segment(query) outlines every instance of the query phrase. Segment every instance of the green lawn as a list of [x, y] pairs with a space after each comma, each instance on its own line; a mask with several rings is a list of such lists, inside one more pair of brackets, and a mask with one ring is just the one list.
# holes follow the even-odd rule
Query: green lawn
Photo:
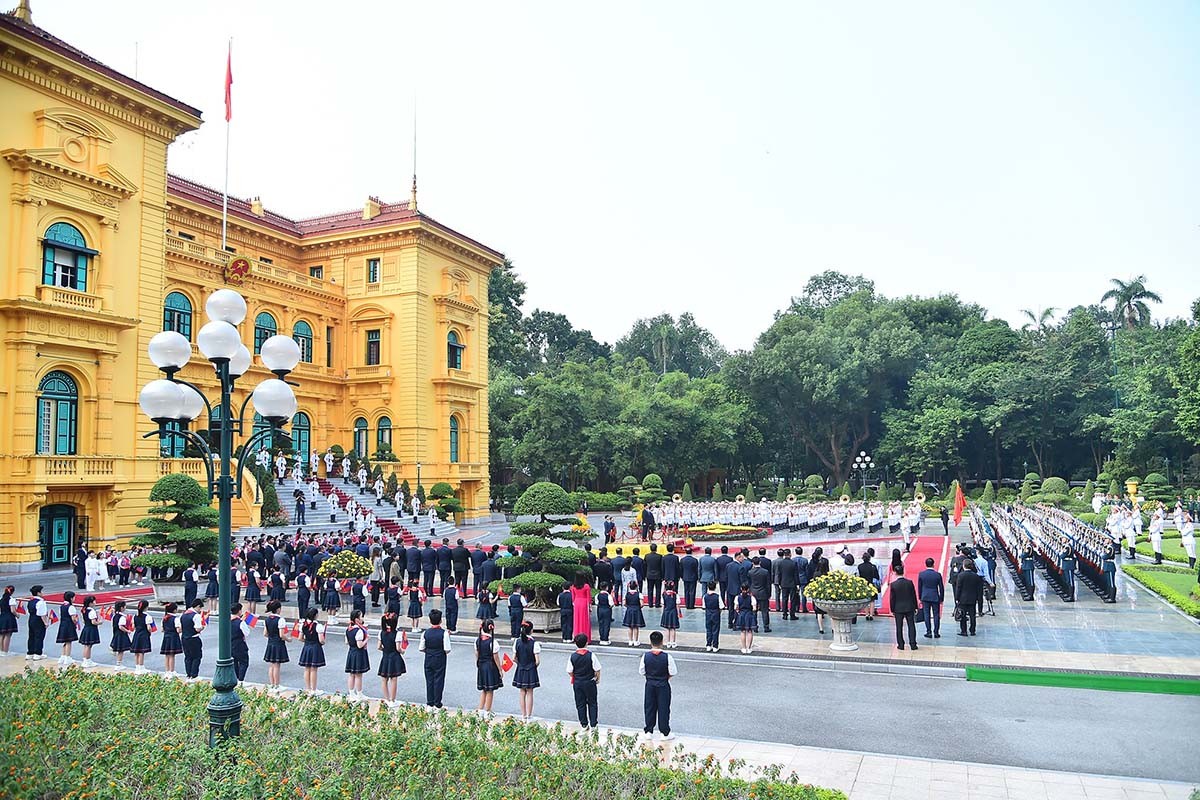
[[1128, 575], [1142, 584], [1191, 616], [1200, 617], [1200, 595], [1194, 594], [1198, 587], [1195, 571], [1174, 566], [1129, 565], [1122, 568]]
[[[1187, 564], [1187, 555], [1183, 548], [1180, 539], [1176, 538], [1170, 539], [1164, 538], [1162, 546], [1164, 560], [1175, 562], [1185, 565]], [[1147, 542], [1137, 545], [1137, 551], [1142, 555], [1153, 558], [1153, 550], [1150, 544]]]

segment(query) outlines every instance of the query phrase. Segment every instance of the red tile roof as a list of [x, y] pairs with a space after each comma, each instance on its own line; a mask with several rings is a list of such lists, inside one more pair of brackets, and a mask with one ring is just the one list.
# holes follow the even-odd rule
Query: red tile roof
[[169, 96], [119, 72], [105, 65], [94, 58], [37, 26], [19, 19], [8, 13], [0, 13], [0, 28], [12, 32], [25, 39], [34, 42], [142, 93], [152, 97], [174, 108], [197, 118], [201, 117], [200, 110]]
[[[265, 209], [262, 217], [252, 213], [250, 200], [229, 196], [228, 201], [229, 216], [299, 238], [302, 244], [305, 238], [384, 227], [397, 223], [419, 219], [423, 225], [437, 229], [477, 247], [499, 259], [503, 259], [503, 254], [444, 225], [418, 211], [409, 210], [408, 203], [379, 203], [380, 214], [369, 220], [363, 220], [361, 208], [304, 219], [295, 220]], [[168, 198], [175, 197], [206, 206], [219, 215], [222, 206], [221, 191], [173, 174], [168, 174], [167, 190]]]

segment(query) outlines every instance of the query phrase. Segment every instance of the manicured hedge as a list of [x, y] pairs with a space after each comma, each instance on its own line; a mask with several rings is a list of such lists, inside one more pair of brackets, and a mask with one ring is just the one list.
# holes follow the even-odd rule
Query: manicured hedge
[[1132, 565], [1123, 567], [1127, 574], [1189, 615], [1200, 618], [1200, 598], [1195, 593], [1197, 589], [1196, 573], [1185, 567], [1146, 565]]
[[363, 704], [333, 704], [324, 699], [290, 700], [243, 691], [242, 735], [229, 747], [211, 751], [206, 745], [208, 685], [189, 685], [150, 676], [88, 674], [73, 668], [64, 673], [45, 669], [6, 678], [0, 686], [0, 771], [0, 796], [17, 800], [126, 800], [130, 798], [229, 800], [247, 798], [295, 798], [299, 800], [340, 800], [344, 798], [471, 798], [475, 800], [604, 800], [658, 797], [688, 800], [717, 797], [738, 800], [846, 800], [841, 792], [774, 780], [777, 770], [752, 783], [730, 777], [728, 765], [710, 757], [685, 756], [677, 769], [665, 769], [629, 735], [611, 741], [509, 720], [491, 723], [472, 714], [430, 712], [414, 705], [373, 716]]

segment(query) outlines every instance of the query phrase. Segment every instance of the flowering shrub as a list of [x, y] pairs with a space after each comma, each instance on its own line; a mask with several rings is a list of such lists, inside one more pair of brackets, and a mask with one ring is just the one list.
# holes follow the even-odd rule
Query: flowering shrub
[[371, 561], [358, 555], [351, 550], [342, 550], [331, 558], [325, 560], [321, 565], [318, 571], [318, 578], [358, 578], [370, 575], [374, 569]]
[[835, 571], [815, 579], [808, 584], [804, 591], [806, 596], [812, 600], [825, 600], [829, 601], [846, 600], [866, 600], [874, 597], [877, 591], [871, 583], [862, 578], [839, 571]]
[[11, 722], [0, 727], [0, 798], [73, 800], [289, 798], [297, 800], [340, 800], [344, 798], [471, 798], [475, 800], [637, 800], [645, 798], [750, 800], [845, 800], [843, 793], [781, 779], [779, 766], [755, 771], [753, 781], [732, 777], [744, 764], [691, 755], [676, 756], [669, 768], [630, 735], [612, 739], [571, 735], [561, 725], [550, 728], [515, 721], [489, 722], [471, 714], [437, 713], [415, 705], [372, 716], [364, 704], [332, 704], [322, 699], [290, 700], [243, 692], [242, 735], [226, 748], [211, 750], [206, 746], [208, 686], [183, 684], [148, 676], [86, 674], [74, 668], [63, 673], [44, 669], [0, 681], [0, 717]]

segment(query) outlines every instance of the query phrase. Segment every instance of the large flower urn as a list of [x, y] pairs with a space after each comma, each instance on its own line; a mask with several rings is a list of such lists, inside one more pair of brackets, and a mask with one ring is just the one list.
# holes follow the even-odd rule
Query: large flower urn
[[852, 620], [862, 611], [874, 602], [874, 598], [853, 600], [819, 600], [813, 599], [813, 602], [826, 612], [832, 621], [833, 640], [830, 645], [830, 650], [836, 652], [850, 652], [858, 650], [858, 646], [852, 635]]

